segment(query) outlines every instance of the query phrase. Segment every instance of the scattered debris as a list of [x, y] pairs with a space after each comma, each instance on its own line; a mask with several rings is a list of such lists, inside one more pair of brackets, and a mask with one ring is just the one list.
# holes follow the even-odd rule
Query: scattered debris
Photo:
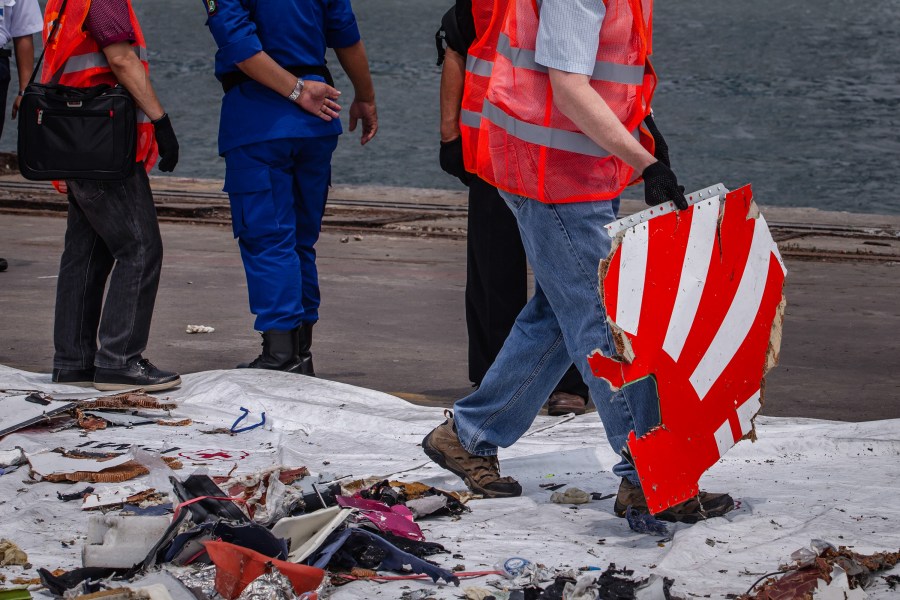
[[22, 448], [14, 448], [16, 449], [5, 451], [0, 451], [0, 468], [6, 467], [17, 466], [25, 463], [26, 461], [25, 454]]
[[82, 510], [110, 509], [127, 505], [135, 505], [139, 508], [158, 505], [164, 503], [166, 504], [164, 512], [168, 512], [169, 507], [168, 498], [153, 488], [145, 488], [139, 485], [125, 485], [112, 489], [106, 489], [100, 492], [87, 494], [83, 499]]
[[[67, 452], [59, 449], [52, 451], [47, 451], [26, 455], [33, 475], [46, 481], [57, 482], [119, 483], [150, 473], [149, 469], [134, 458], [132, 453], [92, 455], [84, 452], [76, 451]], [[163, 456], [162, 460], [172, 469], [179, 469], [183, 466], [176, 458]]]
[[551, 502], [561, 504], [569, 504], [576, 505], [589, 503], [592, 499], [590, 494], [576, 487], [572, 487], [562, 492], [554, 492], [551, 496]]
[[668, 530], [667, 526], [664, 522], [657, 519], [650, 514], [633, 510], [629, 505], [626, 510], [626, 519], [630, 528], [637, 533], [660, 535], [668, 535]]
[[5, 539], [0, 539], [0, 566], [20, 565], [24, 565], [28, 564], [28, 558], [26, 553], [19, 548], [16, 544], [9, 540]]
[[600, 501], [605, 500], [616, 497], [617, 493], [603, 494], [596, 492], [591, 493], [591, 497], [593, 500]]
[[285, 518], [277, 522], [272, 529], [273, 535], [287, 540], [291, 551], [288, 557], [289, 561], [298, 563], [304, 560], [324, 543], [330, 534], [342, 526], [354, 510], [337, 507], [331, 507], [316, 511], [311, 514]]
[[34, 393], [9, 396], [0, 398], [0, 437], [39, 423], [49, 421], [51, 418], [71, 410], [77, 405], [72, 402], [64, 402], [54, 401], [48, 396], [36, 392]]
[[793, 563], [782, 567], [780, 577], [767, 579], [754, 595], [750, 595], [763, 578], [756, 582], [741, 598], [748, 600], [799, 600], [812, 597], [828, 600], [832, 598], [850, 599], [863, 598], [855, 590], [866, 587], [873, 581], [875, 572], [890, 569], [900, 562], [900, 552], [881, 552], [870, 555], [859, 554], [844, 546], [837, 547], [823, 540], [812, 540], [810, 547], [795, 551], [791, 556]]
[[240, 546], [219, 541], [211, 541], [203, 543], [212, 561], [216, 566], [215, 587], [217, 592], [225, 598], [230, 600], [238, 597], [248, 585], [264, 574], [278, 571], [290, 581], [296, 594], [300, 594], [316, 590], [324, 580], [325, 572], [319, 568], [296, 564], [274, 559]]
[[186, 333], [190, 334], [207, 333], [211, 333], [215, 331], [214, 327], [203, 325], [192, 325], [188, 324], [186, 328]]
[[164, 402], [139, 390], [124, 392], [119, 394], [97, 398], [92, 400], [80, 402], [77, 406], [83, 410], [114, 410], [137, 409], [151, 409], [169, 411], [177, 408], [177, 404], [173, 402]]
[[108, 514], [92, 516], [88, 521], [87, 538], [82, 551], [83, 567], [129, 568], [143, 561], [149, 551], [168, 528], [170, 519], [166, 517], [117, 516]]
[[241, 415], [235, 420], [230, 429], [229, 432], [233, 434], [249, 431], [265, 425], [266, 421], [266, 414], [264, 410], [261, 414], [261, 418], [258, 422], [240, 427], [237, 426], [244, 421], [248, 416], [250, 412], [249, 410], [242, 406], [240, 407]]
[[84, 498], [93, 492], [95, 488], [89, 485], [80, 491], [67, 494], [63, 494], [57, 491], [57, 495], [58, 499], [64, 502], [68, 502], [76, 500], [84, 500]]

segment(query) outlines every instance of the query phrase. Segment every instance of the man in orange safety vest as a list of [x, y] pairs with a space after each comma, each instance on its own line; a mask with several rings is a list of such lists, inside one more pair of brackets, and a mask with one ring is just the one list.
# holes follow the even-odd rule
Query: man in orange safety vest
[[[593, 377], [586, 358], [593, 353], [617, 356], [599, 291], [597, 266], [610, 253], [611, 241], [603, 227], [617, 218], [619, 193], [627, 186], [643, 179], [645, 199], [650, 206], [669, 202], [684, 210], [688, 205], [662, 145], [657, 149], [652, 127], [645, 127], [657, 79], [650, 63], [653, 0], [508, 0], [492, 52], [477, 59], [491, 59], [481, 72], [489, 75], [481, 105], [464, 105], [463, 122], [477, 130], [473, 160], [465, 165], [496, 188], [516, 217], [525, 251], [535, 277], [535, 290], [478, 390], [455, 403], [454, 412], [422, 440], [425, 453], [435, 462], [463, 478], [472, 490], [487, 497], [519, 496], [523, 488], [512, 476], [500, 477], [497, 448], [510, 446], [529, 428], [555, 384], [573, 361], [588, 385], [612, 450], [622, 456], [612, 471], [622, 478], [613, 511], [619, 516], [649, 510], [635, 469], [623, 453], [630, 432], [642, 435], [661, 422], [653, 378], [646, 378], [613, 392], [606, 381]], [[690, 522], [725, 514], [735, 507], [730, 495], [704, 493], [655, 515], [664, 520]]]

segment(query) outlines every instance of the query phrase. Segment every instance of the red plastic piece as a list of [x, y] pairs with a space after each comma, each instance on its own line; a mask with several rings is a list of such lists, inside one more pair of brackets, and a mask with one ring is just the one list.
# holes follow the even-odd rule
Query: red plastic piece
[[228, 600], [238, 597], [249, 584], [260, 576], [270, 571], [270, 564], [290, 580], [297, 595], [316, 590], [322, 582], [325, 574], [323, 570], [314, 567], [277, 560], [240, 546], [220, 541], [209, 541], [203, 543], [216, 569], [215, 588], [218, 593]]
[[764, 375], [777, 358], [785, 272], [778, 250], [753, 201], [749, 185], [728, 194], [724, 202], [713, 200], [701, 201], [688, 210], [659, 215], [626, 231], [601, 268], [602, 297], [618, 343], [619, 357], [606, 357], [596, 353], [588, 359], [594, 373], [617, 389], [649, 376], [655, 377], [660, 402], [661, 424], [638, 439], [632, 431], [627, 445], [652, 512], [657, 513], [698, 494], [699, 477], [739, 440], [753, 434], [752, 419], [760, 409]]

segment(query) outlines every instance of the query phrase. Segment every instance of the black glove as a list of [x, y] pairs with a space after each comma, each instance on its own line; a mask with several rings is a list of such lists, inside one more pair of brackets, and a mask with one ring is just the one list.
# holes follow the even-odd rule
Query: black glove
[[647, 128], [654, 140], [655, 146], [654, 157], [661, 162], [667, 167], [671, 168], [668, 146], [650, 114], [645, 118], [644, 122]]
[[659, 160], [644, 169], [642, 176], [644, 180], [645, 202], [652, 207], [670, 201], [674, 202], [678, 210], [684, 210], [688, 208], [688, 203], [684, 195], [684, 187], [678, 184], [676, 176], [671, 169]]
[[158, 165], [160, 171], [167, 172], [171, 172], [174, 170], [179, 158], [179, 145], [170, 120], [168, 115], [164, 113], [162, 117], [152, 122], [155, 129], [155, 133], [160, 159]]
[[464, 163], [462, 141], [461, 136], [449, 142], [440, 142], [439, 162], [441, 167], [445, 172], [458, 178], [464, 185], [468, 186], [472, 176], [465, 168]]

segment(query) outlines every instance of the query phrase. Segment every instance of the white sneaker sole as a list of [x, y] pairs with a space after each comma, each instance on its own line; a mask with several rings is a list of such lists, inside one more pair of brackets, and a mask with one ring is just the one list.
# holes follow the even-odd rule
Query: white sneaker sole
[[100, 391], [116, 391], [143, 390], [147, 392], [167, 390], [181, 385], [182, 381], [180, 377], [172, 381], [157, 384], [138, 386], [129, 384], [117, 383], [107, 383], [95, 382], [92, 384], [94, 388]]

